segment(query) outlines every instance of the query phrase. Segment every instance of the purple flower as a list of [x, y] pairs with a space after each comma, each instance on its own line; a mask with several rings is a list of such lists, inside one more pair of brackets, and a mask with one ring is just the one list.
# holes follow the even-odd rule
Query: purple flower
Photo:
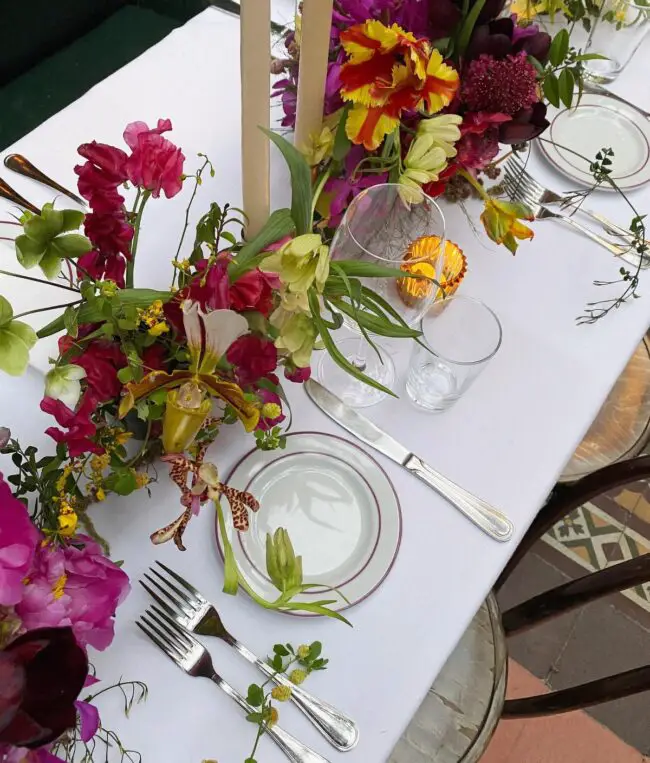
[[355, 170], [366, 154], [362, 146], [353, 146], [346, 157], [345, 171], [343, 176], [331, 179], [325, 185], [324, 191], [331, 195], [330, 210], [330, 224], [336, 227], [340, 222], [343, 214], [354, 197], [364, 189], [387, 181], [387, 173], [362, 175], [362, 173], [356, 173]]
[[499, 142], [506, 144], [513, 144], [530, 141], [543, 133], [549, 126], [549, 122], [546, 117], [547, 108], [545, 104], [540, 102], [533, 105], [531, 108], [523, 109], [515, 114], [510, 122], [500, 125], [499, 132]]
[[63, 548], [50, 545], [39, 546], [33, 567], [29, 574], [30, 584], [16, 610], [27, 629], [48, 626], [71, 626], [79, 643], [83, 646], [90, 645], [99, 650], [105, 650], [112, 641], [114, 634], [114, 617], [116, 608], [124, 599], [130, 588], [127, 575], [104, 555], [100, 545], [87, 536], [79, 535], [73, 539], [73, 544]]
[[14, 497], [0, 472], [0, 605], [10, 606], [18, 604], [26, 591], [23, 581], [26, 577], [32, 564], [39, 535], [30, 518], [26, 507]]

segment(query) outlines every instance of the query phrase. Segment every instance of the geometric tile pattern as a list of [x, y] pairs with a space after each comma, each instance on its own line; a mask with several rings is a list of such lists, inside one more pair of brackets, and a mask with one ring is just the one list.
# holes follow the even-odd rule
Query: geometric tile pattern
[[[601, 508], [592, 503], [587, 503], [574, 511], [555, 525], [543, 538], [544, 542], [590, 572], [596, 571], [623, 561], [638, 557], [650, 552], [650, 540], [611, 516]], [[622, 592], [626, 597], [646, 611], [650, 613], [650, 582]]]

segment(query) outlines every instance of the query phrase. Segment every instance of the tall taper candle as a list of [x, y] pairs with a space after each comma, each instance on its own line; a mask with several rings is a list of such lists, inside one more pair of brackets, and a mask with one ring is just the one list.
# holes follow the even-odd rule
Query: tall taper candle
[[258, 233], [268, 218], [270, 209], [270, 157], [269, 140], [259, 127], [270, 128], [270, 68], [271, 56], [270, 25], [271, 21], [270, 0], [242, 0], [240, 22], [241, 101], [242, 127], [242, 180], [243, 208], [248, 218], [246, 237], [249, 241]]
[[303, 150], [309, 147], [311, 135], [320, 132], [323, 116], [323, 110], [333, 6], [333, 0], [302, 0], [302, 40], [301, 38], [295, 141], [296, 147]]

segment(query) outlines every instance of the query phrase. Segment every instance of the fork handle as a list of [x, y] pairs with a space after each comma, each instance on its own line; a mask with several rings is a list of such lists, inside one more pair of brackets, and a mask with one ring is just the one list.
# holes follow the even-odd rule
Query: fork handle
[[[301, 742], [278, 726], [267, 726], [265, 732], [285, 754], [291, 763], [329, 763], [329, 761]], [[237, 691], [214, 672], [209, 678], [215, 683], [239, 705], [247, 714], [256, 712]]]
[[610, 242], [597, 234], [587, 227], [578, 222], [572, 217], [561, 214], [554, 213], [557, 219], [561, 220], [575, 228], [602, 246], [615, 256], [623, 256], [629, 252], [629, 247], [626, 249]]
[[291, 688], [292, 693], [291, 699], [335, 748], [341, 751], [346, 751], [351, 749], [357, 744], [359, 736], [358, 728], [352, 719], [348, 717], [336, 708], [310, 694], [302, 688], [293, 684], [283, 674], [278, 674], [269, 666], [258, 658], [242, 644], [232, 637], [227, 642], [247, 660], [258, 667], [267, 677], [271, 678], [277, 683]]

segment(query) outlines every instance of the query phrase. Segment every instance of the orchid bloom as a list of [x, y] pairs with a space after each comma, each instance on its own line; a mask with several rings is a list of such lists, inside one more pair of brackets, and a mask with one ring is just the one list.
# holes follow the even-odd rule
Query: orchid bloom
[[244, 317], [232, 310], [215, 310], [205, 313], [200, 310], [198, 303], [187, 300], [183, 303], [183, 319], [191, 365], [188, 370], [177, 370], [170, 373], [155, 370], [141, 380], [127, 384], [119, 411], [120, 417], [124, 417], [137, 401], [146, 397], [158, 389], [168, 389], [163, 426], [163, 447], [167, 453], [182, 453], [193, 441], [209, 414], [212, 406], [211, 398], [216, 397], [230, 405], [243, 423], [246, 431], [252, 431], [256, 427], [260, 415], [258, 407], [246, 399], [242, 390], [237, 384], [222, 380], [216, 372], [218, 362], [233, 342], [248, 331], [248, 324]]

